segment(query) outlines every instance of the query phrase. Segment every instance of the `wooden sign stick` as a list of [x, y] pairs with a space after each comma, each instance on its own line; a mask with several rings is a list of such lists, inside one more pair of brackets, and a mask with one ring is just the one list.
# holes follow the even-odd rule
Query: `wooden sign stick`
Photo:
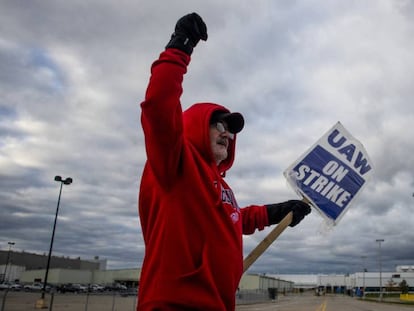
[[245, 272], [264, 252], [292, 222], [293, 215], [290, 211], [275, 228], [259, 243], [243, 261], [243, 272]]
[[[257, 259], [257, 258], [261, 256], [264, 252], [278, 237], [291, 223], [293, 218], [293, 213], [289, 212], [275, 228], [259, 243], [243, 261], [243, 274]], [[310, 201], [306, 197], [302, 197], [302, 201], [310, 205]]]

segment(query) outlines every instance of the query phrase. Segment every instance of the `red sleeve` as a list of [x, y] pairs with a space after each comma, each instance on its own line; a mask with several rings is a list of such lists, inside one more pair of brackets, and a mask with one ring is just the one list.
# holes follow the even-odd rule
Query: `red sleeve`
[[241, 209], [242, 218], [243, 234], [253, 234], [256, 229], [263, 230], [265, 226], [269, 225], [267, 210], [264, 205], [256, 206], [258, 205], [252, 205]]
[[181, 95], [183, 91], [182, 86], [183, 77], [187, 70], [187, 67], [190, 61], [190, 56], [176, 49], [168, 49], [161, 53], [158, 60], [154, 62], [151, 68], [151, 75], [144, 102], [141, 103], [141, 121], [144, 133], [147, 156], [148, 163], [157, 179], [164, 184], [171, 180], [171, 175], [177, 173], [183, 140], [183, 133], [182, 110], [180, 100]]

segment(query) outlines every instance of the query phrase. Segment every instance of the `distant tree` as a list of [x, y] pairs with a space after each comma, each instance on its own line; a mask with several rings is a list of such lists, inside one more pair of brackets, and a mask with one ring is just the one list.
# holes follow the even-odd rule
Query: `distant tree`
[[401, 291], [403, 294], [407, 294], [409, 290], [409, 287], [405, 279], [403, 279], [399, 284], [399, 286], [401, 290]]

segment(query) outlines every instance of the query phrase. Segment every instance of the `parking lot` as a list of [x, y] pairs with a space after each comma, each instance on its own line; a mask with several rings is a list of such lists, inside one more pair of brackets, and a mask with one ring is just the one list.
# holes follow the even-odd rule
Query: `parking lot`
[[[240, 311], [250, 310], [255, 311], [268, 311], [272, 310], [283, 311], [395, 311], [414, 310], [414, 305], [408, 305], [384, 303], [380, 303], [373, 301], [364, 301], [347, 296], [339, 295], [316, 296], [310, 294], [279, 296], [277, 300], [265, 303], [251, 304], [238, 304], [235, 310]], [[132, 295], [128, 296], [119, 294], [119, 293], [94, 294], [89, 295], [68, 293], [64, 294], [55, 294], [53, 297], [53, 311], [77, 311], [81, 310], [94, 311], [112, 311], [116, 310], [121, 311], [135, 311], [136, 305], [136, 296]], [[5, 301], [4, 311], [24, 311], [35, 310], [36, 301], [40, 298], [40, 293], [26, 292], [17, 292], [9, 291]], [[3, 299], [5, 292], [0, 292], [0, 303]], [[49, 304], [52, 296], [46, 295], [47, 300]]]
[[[48, 306], [52, 303], [53, 311], [77, 311], [81, 310], [96, 311], [111, 311], [120, 310], [125, 311], [135, 311], [136, 305], [136, 295], [132, 295], [116, 292], [107, 292], [100, 294], [90, 294], [64, 293], [46, 294], [45, 298]], [[36, 310], [35, 306], [37, 301], [40, 299], [41, 293], [39, 292], [9, 291], [6, 296], [4, 311], [21, 311]], [[3, 291], [0, 294], [0, 303], [2, 303], [5, 293], [7, 292]]]

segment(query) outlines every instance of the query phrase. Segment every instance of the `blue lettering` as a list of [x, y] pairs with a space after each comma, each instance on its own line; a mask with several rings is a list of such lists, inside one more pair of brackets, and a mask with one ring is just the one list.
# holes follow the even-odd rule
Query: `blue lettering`
[[332, 147], [337, 148], [343, 145], [343, 144], [346, 140], [346, 138], [342, 136], [341, 138], [336, 141], [335, 142], [335, 138], [339, 133], [339, 131], [335, 129], [330, 135], [329, 134], [328, 141], [329, 143]]
[[346, 156], [347, 160], [351, 162], [355, 151], [355, 146], [352, 144], [349, 145], [338, 150], [338, 152], [344, 154]]
[[[363, 175], [372, 169], [367, 160], [361, 151], [357, 150], [357, 147], [352, 143], [344, 146], [348, 140], [343, 136], [339, 136], [340, 134], [339, 130], [334, 129], [327, 139], [328, 143], [333, 147], [337, 149], [340, 154], [344, 155], [347, 160], [352, 163], [354, 168], [358, 170], [359, 169], [360, 174]], [[341, 172], [338, 171], [335, 175], [332, 173], [333, 178], [337, 177], [336, 180], [339, 181], [342, 179], [347, 172], [344, 170]], [[333, 169], [333, 167], [329, 167], [328, 170]], [[356, 150], [358, 153], [356, 154]]]
[[360, 168], [360, 172], [362, 176], [363, 175], [370, 170], [371, 170], [371, 166], [368, 164], [367, 163], [367, 159], [363, 158], [363, 154], [360, 152], [359, 152], [355, 161], [354, 167], [357, 169]]

